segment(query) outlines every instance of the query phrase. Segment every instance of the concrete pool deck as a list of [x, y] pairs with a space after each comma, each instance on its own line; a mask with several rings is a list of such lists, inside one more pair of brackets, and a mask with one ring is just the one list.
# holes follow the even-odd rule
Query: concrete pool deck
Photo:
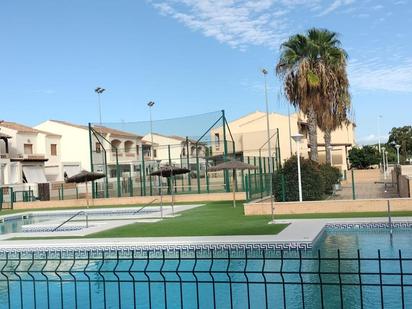
[[[18, 240], [0, 241], [0, 252], [42, 252], [46, 251], [57, 252], [88, 251], [101, 252], [127, 251], [196, 250], [223, 249], [265, 249], [282, 250], [311, 249], [322, 234], [325, 228], [343, 228], [347, 229], [374, 228], [384, 228], [388, 226], [388, 219], [380, 217], [376, 218], [324, 219], [310, 219], [276, 220], [276, 224], [286, 223], [290, 225], [277, 235], [218, 236], [182, 237], [151, 237], [133, 238], [59, 239]], [[412, 227], [412, 217], [393, 217], [392, 222], [394, 227]], [[56, 236], [56, 232], [51, 235]], [[62, 236], [63, 232], [58, 235]]]

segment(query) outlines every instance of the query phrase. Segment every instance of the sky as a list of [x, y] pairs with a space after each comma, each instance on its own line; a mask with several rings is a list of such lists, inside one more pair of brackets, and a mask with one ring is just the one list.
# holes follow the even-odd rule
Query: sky
[[274, 68], [279, 57], [279, 45], [290, 36], [313, 27], [327, 28], [338, 33], [343, 46], [349, 54], [348, 68], [353, 106], [353, 116], [357, 125], [356, 134], [358, 143], [372, 143], [378, 140], [378, 119], [380, 114], [380, 134], [383, 140], [392, 127], [410, 124], [412, 97], [412, 0], [258, 0], [39, 0], [1, 0], [0, 5], [0, 89], [1, 119], [32, 125], [51, 119], [65, 120], [77, 123], [97, 122], [99, 118], [98, 101], [94, 89], [98, 86], [108, 89], [101, 96], [103, 122], [125, 122], [149, 120], [147, 101], [155, 101], [152, 119], [163, 119], [202, 113], [224, 109], [229, 120], [265, 108], [262, 68], [268, 69], [269, 100], [271, 112], [287, 113], [287, 102], [281, 94], [281, 81], [274, 75]]

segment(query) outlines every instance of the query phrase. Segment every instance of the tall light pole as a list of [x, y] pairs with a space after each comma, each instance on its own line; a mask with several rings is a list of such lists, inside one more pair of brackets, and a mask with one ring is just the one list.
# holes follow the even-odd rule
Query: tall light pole
[[290, 155], [291, 156], [293, 155], [292, 146], [292, 140], [291, 135], [292, 137], [291, 130], [291, 118], [290, 109], [290, 105], [291, 104], [287, 103], [288, 109], [288, 122], [289, 138]]
[[388, 152], [386, 149], [385, 153], [386, 161], [386, 175], [385, 180], [388, 176], [388, 172], [389, 166], [388, 162], [389, 164], [388, 159]]
[[99, 114], [99, 123], [100, 125], [102, 124], [102, 120], [101, 103], [101, 95], [106, 89], [99, 87], [97, 87], [94, 91], [97, 93], [98, 97]]
[[401, 146], [398, 144], [395, 145], [395, 146], [397, 153], [397, 163], [399, 166], [400, 162], [400, 150]]
[[377, 120], [378, 130], [378, 148], [380, 154], [381, 152], [381, 140], [380, 125], [381, 119], [384, 117], [381, 115], [379, 115]]
[[154, 148], [153, 139], [153, 131], [152, 114], [152, 108], [155, 104], [155, 102], [153, 101], [149, 101], [147, 104], [147, 105], [149, 108], [150, 126], [151, 145], [151, 155], [152, 161], [154, 158], [154, 151], [153, 146]]
[[385, 151], [385, 147], [381, 147], [382, 155], [383, 169], [384, 179], [386, 179], [386, 166]]
[[300, 143], [303, 137], [303, 135], [301, 134], [295, 134], [297, 135], [293, 135], [292, 138], [296, 143], [297, 149], [297, 156], [298, 174], [298, 179], [299, 197], [299, 201], [301, 202], [303, 201], [302, 194], [302, 185], [301, 176], [300, 157]]
[[266, 69], [262, 69], [262, 71], [261, 71], [264, 76], [265, 88], [265, 94], [266, 116], [266, 122], [268, 151], [269, 163], [268, 162], [269, 168], [269, 179], [270, 177], [269, 184], [270, 187], [269, 190], [271, 206], [271, 212], [272, 222], [274, 219], [274, 212], [273, 191], [273, 173], [271, 145], [270, 123], [269, 118], [269, 106], [268, 102], [267, 83], [267, 76], [268, 72]]

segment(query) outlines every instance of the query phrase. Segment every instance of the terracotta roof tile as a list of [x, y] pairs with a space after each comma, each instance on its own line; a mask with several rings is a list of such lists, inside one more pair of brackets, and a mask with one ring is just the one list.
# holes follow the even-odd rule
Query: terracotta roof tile
[[18, 132], [27, 133], [38, 134], [40, 133], [45, 134], [51, 136], [60, 136], [60, 135], [49, 132], [38, 130], [34, 128], [21, 124], [13, 122], [3, 121], [4, 122], [0, 123], [0, 127], [2, 127], [17, 131]]

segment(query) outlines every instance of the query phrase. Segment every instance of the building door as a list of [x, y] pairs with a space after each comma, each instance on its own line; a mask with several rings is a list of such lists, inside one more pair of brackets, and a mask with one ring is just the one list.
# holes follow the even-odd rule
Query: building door
[[49, 183], [39, 183], [38, 186], [38, 197], [40, 201], [49, 201], [50, 199], [50, 187]]

